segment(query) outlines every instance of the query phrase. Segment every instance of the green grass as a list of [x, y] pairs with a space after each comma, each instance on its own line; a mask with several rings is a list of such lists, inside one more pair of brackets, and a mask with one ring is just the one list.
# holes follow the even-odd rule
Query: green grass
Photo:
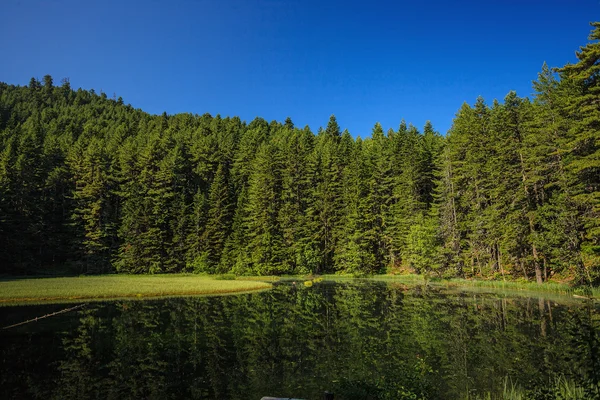
[[396, 281], [404, 283], [418, 283], [422, 284], [427, 282], [428, 280], [424, 275], [412, 274], [407, 274], [395, 275], [387, 274], [385, 275], [373, 275], [373, 279], [377, 280], [386, 281]]
[[568, 379], [561, 374], [552, 379], [545, 385], [532, 393], [525, 390], [519, 385], [513, 382], [507, 377], [504, 379], [503, 393], [493, 396], [490, 392], [483, 396], [471, 397], [467, 397], [466, 400], [472, 399], [483, 400], [522, 400], [534, 398], [548, 398], [551, 393], [552, 398], [567, 400], [579, 400], [585, 398], [585, 392], [584, 388], [573, 381]]
[[476, 280], [470, 280], [454, 278], [447, 280], [431, 281], [449, 287], [468, 287], [491, 288], [503, 290], [518, 291], [544, 292], [597, 298], [600, 297], [600, 288], [592, 287], [574, 287], [569, 285], [553, 282], [545, 282], [541, 285], [534, 282], [512, 281], [498, 281]]
[[373, 276], [373, 279], [387, 281], [398, 281], [406, 283], [423, 283], [453, 287], [469, 287], [490, 288], [502, 290], [519, 291], [546, 292], [570, 295], [578, 295], [588, 297], [600, 297], [600, 288], [594, 287], [575, 287], [565, 284], [550, 281], [539, 284], [533, 281], [511, 281], [472, 279], [462, 279], [458, 278], [442, 279], [414, 274], [407, 274], [405, 275], [389, 275]]
[[276, 282], [281, 280], [282, 278], [278, 276], [269, 275], [271, 276], [264, 275], [266, 276], [239, 276], [235, 279], [245, 281], [252, 281], [271, 282]]
[[[517, 294], [537, 293], [542, 292], [550, 294], [564, 295], [572, 297], [576, 296], [600, 298], [600, 288], [596, 287], [575, 287], [565, 284], [554, 282], [545, 282], [541, 285], [531, 281], [509, 281], [453, 278], [447, 279], [442, 279], [429, 276], [414, 274], [400, 274], [396, 275], [386, 274], [384, 275], [373, 275], [364, 277], [364, 279], [388, 282], [397, 282], [409, 285], [415, 285], [424, 284], [436, 286], [442, 286], [451, 289], [490, 289]], [[322, 275], [326, 280], [341, 281], [345, 281], [357, 279], [357, 277], [350, 275]]]
[[[267, 276], [250, 276], [236, 277], [231, 274], [216, 275], [212, 276], [204, 275], [178, 274], [174, 275], [113, 275], [74, 277], [36, 278], [0, 278], [0, 306], [18, 303], [69, 302], [84, 300], [98, 300], [122, 298], [139, 298], [196, 295], [212, 295], [244, 292], [271, 288], [271, 282], [291, 280], [307, 280], [315, 277], [287, 276], [283, 277]], [[600, 288], [574, 288], [568, 285], [550, 282], [539, 285], [534, 282], [454, 279], [433, 279], [422, 275], [409, 274], [405, 275], [377, 275], [364, 277], [369, 280], [399, 282], [409, 285], [414, 284], [428, 284], [450, 288], [470, 288], [474, 290], [487, 288], [514, 293], [539, 292], [553, 293], [571, 296], [600, 297]], [[322, 275], [322, 279], [337, 281], [355, 280], [357, 277], [350, 275]]]
[[208, 276], [189, 275], [116, 275], [23, 279], [6, 279], [0, 280], [0, 305], [5, 305], [18, 303], [61, 302], [88, 300], [99, 300], [121, 298], [137, 298], [194, 295], [212, 295], [244, 292], [272, 288], [268, 282], [226, 279], [221, 280]]

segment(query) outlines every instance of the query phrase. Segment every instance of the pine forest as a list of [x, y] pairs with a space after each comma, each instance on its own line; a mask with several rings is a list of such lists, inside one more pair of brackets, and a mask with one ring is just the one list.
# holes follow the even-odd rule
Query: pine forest
[[510, 91], [502, 101], [478, 99], [459, 108], [450, 130], [443, 136], [429, 123], [419, 128], [401, 121], [397, 129], [385, 130], [378, 122], [364, 139], [341, 128], [334, 116], [318, 131], [294, 125], [292, 119], [269, 122], [259, 117], [248, 123], [239, 118], [192, 114], [152, 115], [126, 104], [123, 99], [90, 90], [73, 90], [67, 78], [57, 85], [49, 74], [24, 86], [0, 83], [0, 274], [31, 275], [63, 273], [86, 274], [112, 273], [147, 274], [184, 272], [264, 275], [344, 273], [358, 276], [406, 271], [443, 277], [491, 277], [524, 278], [541, 283], [554, 276], [572, 277], [577, 283], [600, 284], [600, 23], [594, 23], [589, 43], [577, 52], [577, 62], [555, 69], [544, 64], [535, 81], [531, 99]]

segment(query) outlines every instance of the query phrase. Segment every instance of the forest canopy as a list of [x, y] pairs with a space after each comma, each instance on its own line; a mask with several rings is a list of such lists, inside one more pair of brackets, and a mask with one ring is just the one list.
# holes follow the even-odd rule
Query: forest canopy
[[248, 124], [237, 117], [185, 114], [151, 115], [95, 90], [72, 89], [68, 78], [55, 86], [52, 76], [32, 80], [24, 87], [0, 82], [0, 274], [87, 273], [164, 273], [175, 272], [256, 274], [381, 273], [404, 269], [444, 276], [518, 276], [542, 282], [554, 274], [573, 276], [580, 282], [600, 284], [600, 42], [600, 23], [594, 23], [589, 43], [577, 52], [577, 63], [554, 69], [544, 65], [533, 85], [535, 96], [530, 100], [510, 91], [502, 102], [462, 104], [446, 137], [439, 134], [429, 122], [421, 129], [402, 122], [397, 129], [385, 131], [377, 122], [369, 138], [354, 137], [347, 131], [342, 132], [334, 115], [319, 132], [295, 126], [290, 118], [281, 123], [257, 118]]

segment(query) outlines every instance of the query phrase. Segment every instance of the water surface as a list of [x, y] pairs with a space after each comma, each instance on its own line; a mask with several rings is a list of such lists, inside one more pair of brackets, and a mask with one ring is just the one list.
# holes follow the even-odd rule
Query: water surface
[[[534, 394], [546, 389], [559, 377], [572, 382], [589, 382], [598, 366], [598, 308], [589, 302], [527, 297], [509, 297], [498, 294], [452, 291], [426, 286], [409, 287], [394, 282], [316, 282], [312, 287], [286, 282], [267, 292], [221, 297], [193, 297], [138, 301], [128, 300], [91, 303], [77, 310], [10, 329], [0, 330], [0, 398], [81, 399], [258, 399], [268, 396], [322, 399], [324, 391], [335, 392], [335, 399], [458, 399], [501, 396], [508, 384]], [[72, 306], [64, 305], [0, 307], [0, 326], [6, 326]]]

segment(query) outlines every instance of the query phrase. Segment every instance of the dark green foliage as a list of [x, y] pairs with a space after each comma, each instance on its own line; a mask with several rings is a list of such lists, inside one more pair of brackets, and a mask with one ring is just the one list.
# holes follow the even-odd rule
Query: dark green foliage
[[277, 274], [285, 272], [282, 267], [284, 250], [282, 233], [278, 219], [278, 211], [281, 205], [281, 161], [273, 144], [264, 142], [260, 145], [252, 165], [252, 172], [249, 178], [248, 187], [248, 201], [246, 205], [246, 225], [248, 242], [245, 251], [246, 269], [240, 272], [262, 275]]
[[359, 138], [351, 148], [348, 160], [348, 167], [344, 170], [343, 179], [343, 198], [344, 212], [341, 221], [340, 232], [334, 258], [336, 271], [361, 275], [376, 271], [375, 256], [373, 249], [373, 231], [376, 227], [368, 223], [373, 216], [369, 192], [367, 175], [368, 171], [362, 142]]
[[110, 171], [111, 161], [110, 156], [102, 146], [101, 140], [93, 137], [87, 146], [80, 141], [75, 146], [69, 157], [68, 163], [74, 183], [73, 198], [73, 213], [72, 218], [74, 235], [73, 252], [78, 260], [82, 265], [82, 272], [98, 272], [109, 271], [112, 252], [115, 244], [116, 200], [114, 190], [116, 182]]
[[[474, 275], [505, 274], [535, 278], [539, 284], [555, 273], [567, 272], [575, 274], [579, 282], [597, 283], [600, 272], [599, 238], [597, 228], [600, 218], [599, 210], [598, 161], [600, 125], [595, 121], [600, 118], [596, 106], [598, 98], [597, 84], [598, 45], [595, 41], [578, 52], [579, 63], [559, 69], [558, 78], [545, 64], [534, 86], [537, 93], [533, 102], [517, 97], [513, 91], [504, 99], [504, 104], [495, 103], [488, 108], [480, 98], [473, 109], [465, 104], [458, 113], [447, 139], [447, 154], [442, 164], [445, 177], [442, 181], [441, 226], [445, 237], [448, 268], [453, 263]], [[599, 39], [599, 24], [593, 24], [592, 40]]]
[[221, 163], [218, 168], [215, 176], [210, 188], [208, 200], [208, 213], [206, 223], [206, 228], [203, 233], [202, 241], [205, 249], [203, 254], [205, 255], [208, 269], [206, 272], [213, 272], [218, 264], [228, 235], [231, 222], [231, 210], [232, 206], [227, 179], [227, 173]]
[[597, 268], [600, 264], [600, 109], [598, 105], [600, 98], [600, 41], [600, 22], [594, 22], [592, 32], [589, 38], [590, 42], [576, 53], [578, 60], [577, 64], [569, 64], [558, 70], [564, 88], [563, 93], [565, 99], [563, 112], [569, 122], [568, 129], [560, 142], [564, 162], [565, 190], [581, 217], [582, 228], [578, 246], [581, 250], [581, 270], [586, 272], [582, 278], [595, 282], [600, 282], [600, 273], [595, 270], [590, 271], [589, 265]]

